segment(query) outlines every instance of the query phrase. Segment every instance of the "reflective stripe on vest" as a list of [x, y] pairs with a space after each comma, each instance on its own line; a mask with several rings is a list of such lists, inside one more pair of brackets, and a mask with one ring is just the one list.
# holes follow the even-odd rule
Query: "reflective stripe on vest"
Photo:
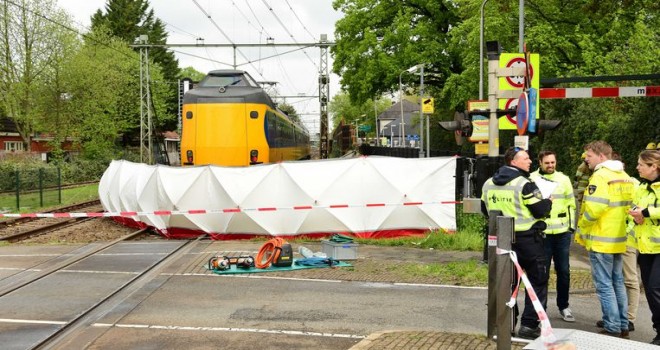
[[[525, 231], [530, 229], [537, 220], [531, 214], [522, 202], [522, 190], [524, 186], [529, 180], [523, 177], [518, 177], [506, 185], [502, 186], [495, 185], [490, 178], [484, 185], [482, 192], [482, 200], [484, 200], [489, 211], [495, 209], [499, 209], [506, 215], [514, 217], [515, 231]], [[502, 205], [494, 204], [496, 208], [491, 208], [489, 205], [489, 194], [493, 192], [503, 192], [508, 191], [512, 192], [513, 206], [513, 213], [507, 208], [508, 204], [504, 203]]]

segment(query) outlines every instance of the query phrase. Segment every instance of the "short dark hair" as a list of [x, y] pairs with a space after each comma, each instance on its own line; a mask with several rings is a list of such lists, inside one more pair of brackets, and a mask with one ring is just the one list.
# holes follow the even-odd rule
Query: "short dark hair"
[[518, 152], [523, 151], [527, 152], [526, 150], [518, 147], [509, 147], [505, 152], [504, 156], [504, 160], [506, 165], [511, 165], [511, 163], [514, 158]]
[[540, 152], [539, 151], [538, 157], [538, 161], [541, 162], [542, 162], [543, 158], [550, 155], [554, 155], [556, 158], [556, 154], [554, 151], [548, 150], [544, 150]]

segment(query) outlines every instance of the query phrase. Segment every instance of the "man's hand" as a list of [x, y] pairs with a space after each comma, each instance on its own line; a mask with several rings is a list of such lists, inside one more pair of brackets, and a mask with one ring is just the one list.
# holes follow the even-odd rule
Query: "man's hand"
[[628, 211], [628, 213], [633, 217], [635, 224], [641, 225], [644, 221], [644, 217], [641, 210], [635, 206]]

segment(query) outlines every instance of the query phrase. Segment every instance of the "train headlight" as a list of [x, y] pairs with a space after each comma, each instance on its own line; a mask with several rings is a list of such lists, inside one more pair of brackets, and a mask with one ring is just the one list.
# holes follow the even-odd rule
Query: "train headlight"
[[193, 154], [192, 150], [187, 150], [186, 153], [187, 163], [190, 165], [194, 164], [193, 163]]
[[259, 164], [258, 159], [258, 150], [251, 150], [250, 153], [250, 164]]

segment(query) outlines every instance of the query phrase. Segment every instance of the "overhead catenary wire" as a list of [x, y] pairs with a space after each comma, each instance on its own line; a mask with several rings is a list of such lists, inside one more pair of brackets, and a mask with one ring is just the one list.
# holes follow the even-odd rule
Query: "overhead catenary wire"
[[[193, 2], [200, 10], [209, 20], [213, 25], [225, 38], [229, 43], [233, 45], [235, 44], [227, 34], [220, 27], [215, 21], [209, 13], [199, 4], [197, 0], [193, 0]], [[264, 79], [265, 78], [254, 65], [240, 49], [234, 48], [240, 55], [244, 60], [248, 62], [255, 71]]]
[[200, 36], [196, 35], [178, 27], [170, 23], [168, 23], [164, 21], [161, 18], [161, 20], [165, 25], [175, 29], [174, 31], [176, 31], [180, 32], [197, 40], [202, 38]]
[[317, 40], [317, 39], [308, 29], [303, 23], [299, 17], [290, 4], [288, 0], [285, 0], [286, 3], [289, 8], [293, 14], [305, 31], [309, 34], [312, 39], [313, 40]]
[[170, 51], [178, 53], [182, 55], [198, 58], [206, 60], [210, 62], [216, 63], [228, 66], [233, 67], [233, 64], [220, 61], [207, 57], [205, 57], [185, 52], [184, 52], [170, 48], [168, 48]]
[[[275, 47], [272, 48], [275, 53], [279, 64], [279, 69], [283, 74], [288, 85], [294, 89], [291, 90], [296, 90], [295, 85], [292, 81], [287, 71], [283, 69], [283, 63], [279, 57], [279, 53]], [[249, 3], [249, 0], [244, 0], [255, 20], [267, 35], [267, 39], [272, 39], [271, 35], [265, 28], [254, 11], [252, 7]]]
[[[261, 0], [264, 4], [269, 10], [274, 17], [294, 42], [294, 43], [298, 44], [298, 42], [293, 35], [282, 21], [277, 15], [274, 11], [274, 9], [265, 1], [267, 0]], [[307, 52], [303, 50], [303, 51], [305, 55], [314, 66], [318, 71], [320, 69], [319, 68], [317, 64], [313, 61]]]

